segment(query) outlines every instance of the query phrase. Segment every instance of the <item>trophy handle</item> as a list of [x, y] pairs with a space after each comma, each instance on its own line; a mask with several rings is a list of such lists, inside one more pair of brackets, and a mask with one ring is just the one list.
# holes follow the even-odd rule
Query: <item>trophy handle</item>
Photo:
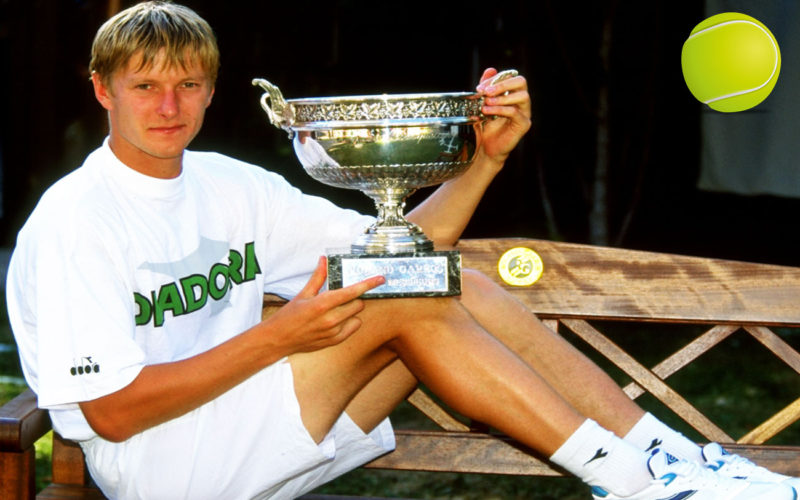
[[512, 77], [518, 76], [518, 71], [514, 69], [508, 69], [498, 72], [490, 81], [490, 85], [493, 85], [499, 82]]
[[[512, 77], [518, 76], [519, 72], [514, 69], [509, 69], [498, 72], [490, 81], [488, 85], [493, 85]], [[480, 101], [482, 107], [483, 104], [483, 95], [481, 93]], [[486, 117], [481, 111], [480, 115], [481, 119], [485, 119]], [[490, 119], [492, 120], [497, 119], [497, 116], [491, 116]], [[509, 94], [506, 91], [504, 95]]]
[[286, 102], [281, 92], [277, 86], [264, 79], [257, 78], [252, 80], [252, 85], [259, 86], [266, 91], [260, 98], [260, 102], [261, 106], [266, 113], [270, 121], [274, 126], [286, 130], [289, 134], [290, 139], [294, 136], [291, 127], [294, 123], [294, 110], [292, 106]]

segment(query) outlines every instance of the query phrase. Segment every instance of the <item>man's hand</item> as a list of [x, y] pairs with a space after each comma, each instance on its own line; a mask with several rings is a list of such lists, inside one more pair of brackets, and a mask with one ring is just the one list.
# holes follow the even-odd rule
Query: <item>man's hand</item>
[[337, 344], [345, 340], [360, 327], [361, 321], [356, 315], [364, 309], [362, 294], [385, 283], [385, 278], [381, 276], [373, 277], [347, 287], [320, 293], [327, 277], [327, 262], [323, 256], [308, 282], [298, 295], [265, 321], [264, 326], [270, 326], [269, 342], [286, 349], [288, 354], [299, 352], [310, 352]]
[[482, 154], [498, 166], [502, 166], [509, 154], [531, 126], [531, 108], [530, 97], [527, 90], [527, 80], [522, 76], [516, 76], [491, 84], [491, 80], [498, 72], [493, 68], [489, 68], [484, 71], [476, 90], [484, 95], [484, 105], [482, 109], [483, 114], [498, 118], [487, 120], [483, 125], [481, 142]]
[[531, 126], [531, 105], [525, 78], [517, 75], [491, 84], [492, 78], [498, 73], [496, 69], [490, 68], [484, 71], [476, 90], [485, 97], [482, 112], [491, 118], [475, 125], [480, 145], [472, 165], [464, 174], [447, 181], [408, 214], [407, 219], [419, 225], [437, 246], [451, 246], [457, 243], [490, 183], [501, 170], [508, 156]]

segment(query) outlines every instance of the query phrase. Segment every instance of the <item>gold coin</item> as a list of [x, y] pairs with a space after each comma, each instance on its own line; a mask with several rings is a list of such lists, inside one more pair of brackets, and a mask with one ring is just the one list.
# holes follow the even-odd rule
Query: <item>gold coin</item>
[[536, 252], [529, 248], [525, 247], [515, 247], [505, 252], [498, 261], [498, 272], [504, 282], [512, 286], [529, 286], [536, 282], [541, 276], [543, 272], [543, 263], [540, 256]]

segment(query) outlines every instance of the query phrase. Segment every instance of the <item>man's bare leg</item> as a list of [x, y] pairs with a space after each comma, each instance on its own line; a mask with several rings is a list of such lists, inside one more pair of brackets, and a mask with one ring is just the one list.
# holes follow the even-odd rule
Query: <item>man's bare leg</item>
[[[295, 387], [305, 425], [315, 439], [321, 440], [341, 413], [364, 387], [389, 365], [399, 358], [415, 375], [456, 411], [494, 427], [549, 456], [586, 420], [520, 358], [484, 330], [456, 299], [424, 299], [370, 300], [360, 315], [362, 327], [342, 344], [317, 351], [293, 355], [290, 359], [295, 377]], [[387, 404], [380, 405], [384, 418], [402, 391], [387, 391]]]
[[418, 384], [417, 380], [399, 358], [377, 375], [357, 394], [346, 408], [346, 411], [352, 420], [365, 432], [370, 432], [405, 399], [411, 394]]
[[[622, 438], [645, 413], [630, 399], [609, 376], [582, 353], [559, 335], [548, 328], [523, 305], [484, 275], [465, 269], [461, 302], [484, 328], [513, 351], [581, 413], [596, 421]], [[382, 420], [383, 412], [391, 409], [410, 393], [417, 381], [398, 360], [392, 367], [370, 382], [366, 388], [354, 398], [348, 413], [364, 430], [369, 431]]]
[[487, 277], [477, 272], [465, 270], [462, 303], [483, 327], [516, 353], [540, 375], [565, 399], [581, 413], [595, 420], [604, 427], [623, 437], [644, 416], [644, 411], [630, 399], [604, 371], [571, 344], [547, 327], [522, 304]]
[[[448, 299], [371, 300], [358, 316], [360, 327], [347, 339], [335, 346], [290, 356], [303, 423], [315, 439], [320, 441], [347, 407], [357, 413], [364, 429], [385, 417], [415, 382], [407, 373], [412, 373], [454, 409], [466, 416], [486, 423], [538, 451], [588, 483], [601, 495], [612, 494], [619, 498], [641, 493], [641, 498], [661, 498], [665, 495], [692, 493], [698, 487], [705, 493], [720, 493], [729, 496], [736, 489], [738, 498], [795, 498], [794, 491], [789, 486], [742, 482], [707, 476], [695, 481], [697, 467], [681, 461], [672, 472], [672, 458], [662, 453], [651, 457], [585, 417], [564, 399], [526, 362], [483, 328], [459, 301]], [[676, 480], [651, 482], [651, 464], [661, 473], [670, 473]], [[375, 401], [375, 411], [371, 413], [369, 403]]]
[[[629, 399], [611, 378], [582, 353], [559, 335], [548, 328], [523, 305], [484, 275], [465, 269], [461, 301], [483, 327], [517, 354], [582, 414], [593, 419], [622, 438], [645, 412]], [[349, 416], [368, 433], [398, 404], [413, 390], [418, 382], [399, 359], [368, 383], [355, 397], [347, 408]]]

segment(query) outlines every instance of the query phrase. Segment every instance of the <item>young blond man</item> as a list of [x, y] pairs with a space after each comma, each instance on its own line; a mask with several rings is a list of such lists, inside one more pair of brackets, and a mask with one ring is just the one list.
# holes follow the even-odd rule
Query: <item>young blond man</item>
[[[702, 449], [634, 405], [604, 373], [486, 278], [466, 270], [461, 298], [386, 299], [362, 301], [361, 294], [384, 283], [379, 276], [339, 290], [325, 291], [324, 248], [345, 246], [371, 219], [303, 194], [275, 174], [219, 154], [187, 151], [213, 98], [219, 58], [212, 29], [190, 9], [170, 3], [147, 2], [123, 11], [99, 28], [92, 50], [92, 81], [97, 99], [108, 112], [110, 131], [107, 141], [78, 169], [49, 188], [19, 235], [7, 282], [9, 313], [27, 379], [60, 434], [81, 443], [93, 478], [109, 498], [293, 498], [394, 448], [388, 413], [421, 381], [455, 409], [510, 435], [589, 483], [595, 498], [793, 499], [792, 480], [723, 453], [716, 444]], [[523, 76], [489, 85], [495, 69], [488, 69], [477, 88], [485, 94], [484, 114], [499, 117], [484, 124], [478, 159], [464, 175], [443, 185], [407, 216], [442, 246], [456, 243], [485, 190], [530, 125], [530, 102]], [[259, 315], [264, 291], [292, 299], [264, 322]]]

